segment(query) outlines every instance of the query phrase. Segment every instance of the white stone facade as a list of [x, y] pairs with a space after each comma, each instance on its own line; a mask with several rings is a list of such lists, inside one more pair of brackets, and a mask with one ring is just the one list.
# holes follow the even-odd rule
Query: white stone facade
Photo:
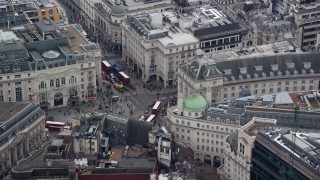
[[[17, 133], [13, 136], [9, 135], [7, 139], [2, 141], [0, 145], [0, 156], [1, 160], [0, 165], [1, 169], [0, 178], [2, 179], [7, 172], [12, 170], [10, 169], [15, 166], [21, 159], [28, 157], [31, 152], [39, 148], [40, 146], [46, 139], [44, 135], [45, 121], [45, 115], [43, 111], [39, 108], [40, 109], [33, 109], [35, 110], [27, 115], [30, 117], [25, 117], [24, 120], [20, 119], [17, 117], [10, 121], [14, 121], [19, 119], [19, 122], [15, 125], [18, 126], [24, 124], [26, 120], [30, 122], [23, 129], [19, 129], [21, 132], [14, 132]], [[6, 131], [10, 131], [8, 129], [1, 134], [5, 136]], [[16, 114], [20, 114], [20, 112], [16, 112]], [[16, 128], [15, 126], [11, 128]]]
[[[319, 73], [316, 71], [317, 67], [312, 67], [312, 63], [316, 66], [316, 54], [299, 53], [295, 56], [302, 58], [304, 62], [299, 62], [297, 57], [297, 62], [291, 63], [286, 61], [295, 55], [293, 54], [279, 54], [279, 59], [281, 58], [284, 63], [282, 64], [288, 69], [285, 69], [278, 64], [272, 64], [277, 62], [270, 62], [271, 64], [261, 66], [257, 64], [253, 67], [255, 71], [249, 72], [249, 67], [239, 67], [236, 69], [232, 69], [232, 71], [239, 71], [238, 77], [235, 76], [229, 67], [223, 67], [226, 65], [218, 65], [218, 63], [231, 62], [231, 61], [237, 63], [237, 60], [233, 59], [222, 59], [217, 62], [217, 66], [221, 74], [216, 76], [211, 77], [204, 79], [196, 79], [193, 77], [183, 68], [178, 68], [178, 92], [184, 95], [188, 95], [195, 92], [202, 94], [209, 103], [226, 102], [230, 102], [241, 96], [241, 91], [244, 87], [250, 89], [251, 95], [255, 95], [257, 97], [264, 95], [277, 93], [286, 91], [287, 92], [301, 92], [315, 90], [319, 90]], [[275, 55], [265, 55], [267, 56], [246, 57], [252, 61], [257, 60], [260, 58], [265, 58], [271, 61]], [[206, 58], [198, 60], [200, 62], [205, 64], [211, 58], [207, 56]], [[261, 72], [266, 67], [272, 71], [270, 72]], [[243, 57], [241, 61], [246, 60]], [[256, 74], [260, 71], [260, 75]], [[226, 54], [230, 54], [227, 51]], [[230, 63], [231, 66], [234, 63]]]
[[[67, 106], [70, 99], [78, 97], [78, 102], [89, 101], [88, 96], [93, 96], [95, 100], [96, 83], [97, 67], [95, 67], [100, 65], [97, 65], [95, 60], [86, 60], [77, 64], [60, 67], [57, 67], [52, 69], [40, 70], [36, 70], [34, 73], [34, 79], [33, 81], [35, 89], [35, 98], [32, 99], [34, 103], [40, 104], [44, 103], [49, 102], [49, 108], [57, 107], [62, 106]], [[62, 104], [57, 105], [55, 101], [55, 95], [62, 92], [63, 98]], [[93, 90], [93, 95], [92, 93], [90, 90]]]
[[[123, 46], [122, 57], [125, 62], [136, 72], [141, 75], [141, 76], [144, 81], [153, 80], [158, 80], [162, 81], [165, 87], [176, 84], [177, 77], [176, 73], [180, 64], [187, 62], [194, 57], [193, 53], [199, 46], [199, 40], [192, 35], [187, 33], [180, 32], [174, 33], [169, 32], [169, 36], [161, 38], [149, 39], [142, 37], [127, 23], [123, 23], [122, 26], [122, 42]], [[160, 20], [163, 16], [159, 13]], [[159, 24], [162, 26], [162, 23]]]
[[199, 158], [203, 162], [208, 165], [219, 167], [224, 161], [223, 154], [224, 156], [224, 147], [225, 139], [230, 132], [234, 132], [240, 125], [238, 121], [238, 125], [234, 124], [228, 124], [211, 121], [203, 119], [197, 119], [187, 116], [181, 116], [174, 113], [174, 110], [169, 108], [167, 111], [167, 115], [170, 120], [170, 124], [171, 132], [175, 134], [175, 138], [180, 141], [184, 142], [190, 145], [190, 148], [195, 152], [195, 158]]
[[34, 82], [33, 78], [34, 76], [34, 72], [32, 72], [28, 71], [28, 72], [1, 74], [0, 75], [0, 83], [1, 81], [0, 88], [0, 101], [9, 101], [16, 102], [25, 101], [29, 101], [29, 96], [32, 95], [35, 90]]
[[82, 10], [81, 13], [81, 20], [85, 26], [86, 27], [89, 29], [94, 30], [95, 26], [95, 10], [94, 5], [95, 3], [99, 3], [102, 1], [100, 0], [80, 0], [80, 9]]
[[[249, 133], [254, 127], [262, 124], [268, 125], [266, 124], [275, 125], [277, 120], [273, 119], [259, 118], [255, 117], [249, 122], [245, 125], [237, 130], [234, 134], [234, 136], [231, 135], [227, 137], [227, 141], [224, 147], [224, 156], [225, 162], [222, 166], [218, 168], [218, 174], [220, 175], [220, 179], [234, 180], [238, 179], [245, 180], [250, 180], [250, 170], [251, 164], [252, 150], [254, 147], [254, 143], [257, 137]], [[236, 145], [233, 143], [237, 143], [236, 147], [233, 147]]]

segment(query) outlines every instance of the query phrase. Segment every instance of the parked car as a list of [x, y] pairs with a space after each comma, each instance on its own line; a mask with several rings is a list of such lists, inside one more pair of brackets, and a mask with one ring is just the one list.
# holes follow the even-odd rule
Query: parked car
[[153, 107], [155, 105], [156, 101], [151, 101], [148, 105], [148, 107]]
[[145, 115], [148, 115], [149, 113], [149, 108], [146, 108], [144, 112]]

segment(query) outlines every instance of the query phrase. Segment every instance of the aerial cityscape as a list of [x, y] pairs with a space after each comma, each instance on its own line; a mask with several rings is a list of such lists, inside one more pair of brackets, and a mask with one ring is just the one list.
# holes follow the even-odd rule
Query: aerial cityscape
[[9, 180], [106, 180], [293, 180], [320, 180], [320, 0], [150, 0], [0, 0], [0, 179]]

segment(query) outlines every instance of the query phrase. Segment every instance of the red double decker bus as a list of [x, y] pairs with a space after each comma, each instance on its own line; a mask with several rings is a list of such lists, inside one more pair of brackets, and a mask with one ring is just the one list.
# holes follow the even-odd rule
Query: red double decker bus
[[101, 65], [102, 71], [103, 71], [107, 74], [108, 74], [112, 71], [112, 67], [108, 61], [104, 60], [105, 61], [102, 61]]
[[120, 73], [119, 71], [118, 77], [121, 82], [126, 86], [130, 86], [130, 77], [122, 71]]
[[160, 113], [162, 106], [160, 105], [162, 105], [161, 101], [157, 101], [153, 107], [152, 110], [152, 114], [158, 115]]
[[63, 131], [61, 130], [65, 129], [66, 124], [64, 122], [50, 121], [46, 121], [45, 124], [45, 128], [48, 128], [49, 131]]
[[155, 124], [156, 120], [156, 115], [152, 114], [146, 119], [146, 122]]

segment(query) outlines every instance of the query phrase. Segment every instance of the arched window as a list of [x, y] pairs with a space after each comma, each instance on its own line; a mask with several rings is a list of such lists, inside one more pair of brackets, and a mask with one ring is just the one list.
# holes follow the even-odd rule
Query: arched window
[[65, 85], [65, 79], [66, 78], [62, 77], [61, 82], [62, 85]]
[[69, 83], [74, 83], [75, 81], [75, 80], [74, 76], [71, 76], [71, 80], [70, 78]]
[[60, 87], [60, 79], [58, 77], [56, 80], [56, 87]]
[[41, 89], [46, 88], [46, 85], [43, 80], [40, 84], [39, 88]]
[[54, 85], [54, 80], [50, 80], [50, 87], [53, 87]]

